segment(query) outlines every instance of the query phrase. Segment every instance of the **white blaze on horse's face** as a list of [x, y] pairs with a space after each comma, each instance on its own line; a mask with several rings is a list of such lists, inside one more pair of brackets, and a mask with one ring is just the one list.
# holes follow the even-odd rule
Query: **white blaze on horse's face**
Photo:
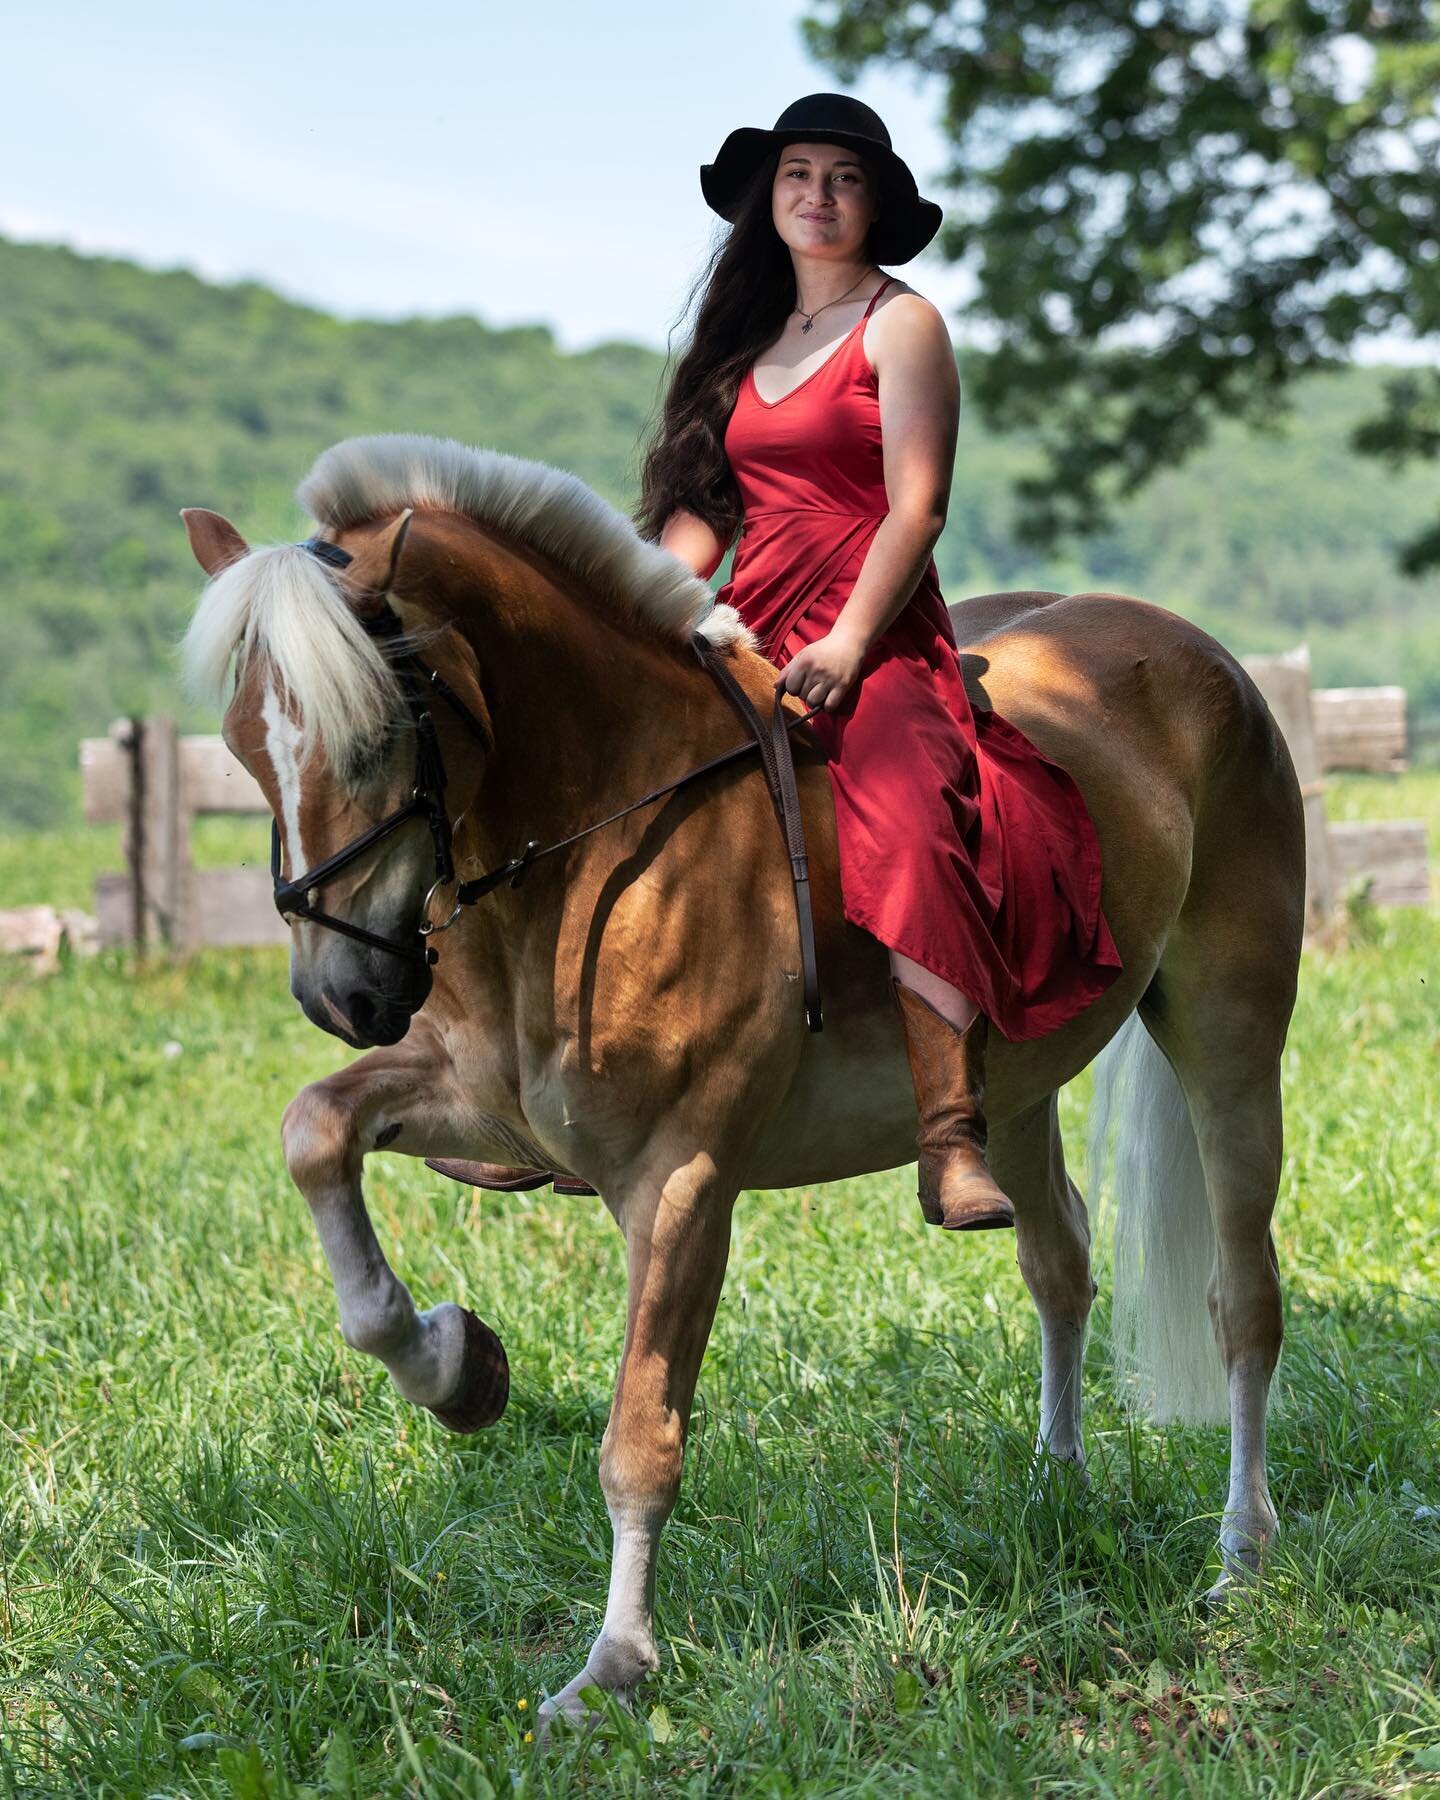
[[[234, 744], [248, 742], [264, 755], [266, 789], [280, 837], [283, 869], [293, 881], [315, 868], [405, 801], [413, 777], [410, 739], [402, 732], [362, 775], [338, 775], [320, 747], [308, 748], [305, 731], [279, 678], [259, 678], [237, 701], [252, 723], [249, 731], [232, 715], [227, 721]], [[295, 920], [291, 951], [291, 990], [312, 1022], [356, 1046], [397, 1042], [430, 989], [429, 969], [348, 937], [315, 921]], [[433, 877], [431, 841], [423, 819], [415, 819], [322, 882], [311, 904], [383, 939], [402, 943], [413, 938], [424, 894]]]
[[300, 757], [302, 734], [299, 724], [289, 716], [273, 682], [267, 685], [261, 711], [266, 730], [266, 751], [277, 783], [282, 845], [288, 867], [295, 876], [308, 866], [300, 831], [301, 792]]

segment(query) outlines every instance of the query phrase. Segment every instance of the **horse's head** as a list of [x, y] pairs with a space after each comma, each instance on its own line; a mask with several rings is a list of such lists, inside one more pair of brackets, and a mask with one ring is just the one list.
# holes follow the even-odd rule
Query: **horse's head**
[[[411, 514], [354, 527], [331, 541], [253, 549], [219, 514], [191, 508], [183, 514], [194, 555], [211, 578], [187, 635], [184, 658], [192, 687], [213, 695], [230, 686], [222, 730], [229, 747], [260, 784], [276, 820], [277, 902], [292, 924], [291, 990], [312, 1022], [357, 1047], [397, 1042], [431, 989], [426, 901], [439, 878], [442, 891], [433, 898], [443, 921], [453, 823], [473, 802], [484, 762], [478, 742], [489, 726], [475, 658], [462, 636], [415, 599], [394, 592]], [[427, 678], [433, 671], [450, 690], [451, 704], [438, 704]]]

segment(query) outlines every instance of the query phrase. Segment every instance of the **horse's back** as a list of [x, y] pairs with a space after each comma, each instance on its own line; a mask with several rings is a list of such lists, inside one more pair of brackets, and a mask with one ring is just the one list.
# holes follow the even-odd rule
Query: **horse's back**
[[1283, 737], [1254, 681], [1223, 646], [1192, 622], [1141, 599], [1107, 592], [1074, 595], [991, 595], [951, 608], [972, 704], [996, 710], [1071, 774], [1087, 801], [1099, 835], [1106, 872], [1106, 910], [1118, 941], [1136, 928], [1142, 938], [1159, 929], [1163, 942], [1181, 909], [1204, 896], [1208, 908], [1264, 913], [1270, 943], [1287, 963], [1297, 954], [1303, 917], [1304, 823], [1299, 787]]
[[1030, 591], [988, 595], [957, 603], [950, 609], [972, 705], [996, 711], [1031, 737], [1039, 749], [1066, 767], [1083, 789], [1099, 772], [1090, 765], [1140, 757], [1159, 779], [1177, 782], [1194, 804], [1198, 805], [1237, 760], [1251, 764], [1248, 775], [1269, 771], [1276, 776], [1276, 803], [1284, 809], [1286, 789], [1294, 783], [1287, 752], [1262, 696], [1236, 659], [1216, 639], [1176, 613], [1129, 595], [1096, 592], [1068, 596]]

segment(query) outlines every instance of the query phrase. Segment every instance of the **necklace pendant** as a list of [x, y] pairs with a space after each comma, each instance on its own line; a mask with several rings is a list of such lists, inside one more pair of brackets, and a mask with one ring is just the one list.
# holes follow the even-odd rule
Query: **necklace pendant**
[[806, 318], [805, 322], [802, 326], [801, 331], [802, 335], [807, 334], [813, 329], [813, 315]]

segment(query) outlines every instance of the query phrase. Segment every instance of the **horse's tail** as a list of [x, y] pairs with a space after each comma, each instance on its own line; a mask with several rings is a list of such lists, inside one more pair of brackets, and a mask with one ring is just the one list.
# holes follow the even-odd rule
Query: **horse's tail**
[[1112, 1346], [1121, 1393], [1132, 1406], [1157, 1422], [1223, 1420], [1228, 1410], [1227, 1389], [1209, 1315], [1207, 1292], [1216, 1253], [1215, 1233], [1198, 1146], [1184, 1094], [1171, 1065], [1136, 1014], [1131, 1016], [1097, 1061], [1089, 1130], [1089, 1188], [1093, 1200], [1109, 1195], [1101, 1213], [1111, 1234], [1113, 1279]]

